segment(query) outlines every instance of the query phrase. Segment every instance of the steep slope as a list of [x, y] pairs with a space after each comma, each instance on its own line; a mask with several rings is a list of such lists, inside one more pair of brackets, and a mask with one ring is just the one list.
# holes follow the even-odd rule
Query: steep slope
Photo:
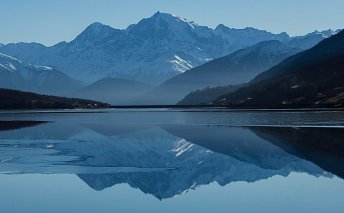
[[179, 105], [209, 105], [214, 99], [214, 97], [219, 97], [233, 92], [239, 89], [242, 85], [233, 86], [229, 85], [229, 86], [216, 87], [210, 88], [208, 87], [204, 89], [194, 91], [185, 96], [182, 100], [177, 103]]
[[48, 94], [61, 95], [65, 95], [70, 92], [79, 88], [82, 86], [81, 82], [75, 80], [71, 78], [65, 74], [61, 72], [45, 66], [41, 66], [28, 64], [10, 56], [0, 53], [0, 87], [3, 88], [15, 89]]
[[91, 84], [75, 92], [70, 96], [81, 98], [91, 99], [107, 103], [114, 104], [121, 104], [129, 99], [142, 94], [153, 88], [150, 85], [138, 82], [127, 80], [115, 78], [104, 78]]
[[94, 108], [107, 107], [109, 105], [98, 102], [80, 99], [66, 98], [62, 97], [42, 95], [34, 93], [24, 92], [16, 90], [4, 89], [0, 89], [0, 109], [63, 109], [86, 108]]
[[[286, 33], [276, 34], [252, 28], [238, 29], [233, 29], [220, 25], [215, 30], [205, 26], [201, 26], [174, 15], [158, 12], [151, 17], [142, 20], [138, 23], [134, 24], [123, 30], [114, 29], [109, 26], [98, 23], [91, 24], [71, 42], [62, 42], [50, 47], [35, 43], [22, 43], [5, 45], [0, 47], [0, 51], [24, 61], [34, 64], [43, 64], [63, 71], [74, 78], [89, 83], [108, 76], [158, 84], [174, 76], [212, 60], [229, 54], [239, 49], [245, 48], [263, 41], [276, 40], [287, 42], [291, 39]], [[301, 41], [294, 46], [304, 46]]]
[[205, 64], [185, 72], [165, 82], [136, 101], [139, 103], [146, 104], [175, 104], [183, 98], [190, 92], [207, 87], [221, 86], [239, 84], [247, 82], [254, 78], [256, 75], [268, 69], [277, 64], [286, 58], [301, 51], [300, 49], [291, 47], [287, 44], [277, 41], [266, 41], [247, 48], [239, 50], [229, 55], [209, 62]]
[[278, 65], [263, 73], [258, 76], [247, 86], [238, 90], [232, 94], [222, 97], [216, 101], [216, 104], [237, 107], [272, 108], [286, 108], [309, 107], [344, 107], [344, 89], [343, 85], [344, 75], [344, 31], [341, 32], [321, 42], [312, 48], [287, 59]]

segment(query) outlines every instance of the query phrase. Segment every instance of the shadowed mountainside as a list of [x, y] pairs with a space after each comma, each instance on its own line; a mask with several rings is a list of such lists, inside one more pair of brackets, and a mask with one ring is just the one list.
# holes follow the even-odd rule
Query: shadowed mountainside
[[232, 107], [261, 108], [299, 108], [344, 107], [344, 89], [343, 85], [344, 75], [344, 31], [341, 31], [340, 33], [324, 40], [314, 47], [287, 59], [281, 63], [267, 71], [259, 75], [246, 86], [231, 94], [223, 96], [214, 102], [218, 105], [222, 105]]
[[81, 99], [69, 98], [53, 96], [43, 95], [38, 94], [34, 93], [20, 91], [7, 89], [0, 89], [0, 109], [63, 109], [86, 108], [104, 108], [109, 106], [106, 104], [99, 102]]
[[144, 93], [153, 88], [153, 86], [148, 84], [133, 81], [129, 80], [115, 78], [111, 78], [107, 77], [109, 78], [104, 78], [89, 85], [71, 94], [70, 96], [75, 97], [87, 99], [91, 99], [111, 104], [115, 105], [119, 105], [130, 99], [140, 95]]
[[261, 127], [250, 127], [249, 129], [262, 138], [281, 148], [291, 154], [314, 163], [325, 170], [337, 175], [342, 178], [344, 178], [344, 132], [342, 128], [305, 128]]
[[209, 62], [205, 64], [187, 71], [168, 80], [144, 95], [133, 100], [134, 103], [141, 104], [175, 104], [182, 99], [188, 94], [193, 91], [206, 88], [206, 87], [225, 86], [233, 84], [241, 84], [249, 81], [255, 77], [258, 74], [268, 69], [277, 64], [286, 58], [303, 50], [301, 50], [279, 41], [266, 41], [244, 49], [239, 50], [229, 55]]

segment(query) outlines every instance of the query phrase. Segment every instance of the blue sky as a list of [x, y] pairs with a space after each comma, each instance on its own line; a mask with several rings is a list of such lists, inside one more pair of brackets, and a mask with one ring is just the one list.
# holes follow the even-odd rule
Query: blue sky
[[96, 21], [104, 23], [116, 28], [125, 28], [130, 24], [135, 23], [145, 17], [149, 17], [158, 11], [170, 13], [184, 17], [199, 24], [214, 27], [221, 23], [231, 27], [242, 28], [249, 26], [274, 32], [286, 32], [292, 35], [300, 35], [316, 30], [322, 30], [331, 28], [335, 29], [344, 27], [344, 0], [338, 0], [215, 0], [55, 0], [0, 0], [0, 43], [6, 43], [22, 41], [29, 42], [39, 42], [47, 45], [51, 45], [63, 40], [70, 41], [87, 26]]

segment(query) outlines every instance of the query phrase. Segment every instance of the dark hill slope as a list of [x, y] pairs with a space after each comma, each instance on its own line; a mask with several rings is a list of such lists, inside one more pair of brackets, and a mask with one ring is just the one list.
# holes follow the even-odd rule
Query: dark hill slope
[[284, 60], [284, 59], [301, 51], [301, 49], [294, 48], [287, 44], [277, 41], [266, 41], [247, 48], [239, 50], [229, 55], [209, 62], [205, 64], [187, 71], [170, 79], [150, 92], [149, 92], [139, 99], [135, 100], [140, 104], [175, 104], [191, 92], [208, 87], [224, 86], [240, 84], [248, 82], [259, 74]]
[[259, 75], [246, 86], [233, 93], [218, 98], [215, 103], [219, 105], [224, 105], [232, 107], [259, 108], [296, 108], [309, 107], [313, 108], [330, 107], [344, 107], [344, 31], [341, 31], [340, 33], [324, 40], [314, 47], [287, 59], [278, 65]]
[[59, 97], [55, 96], [40, 95], [35, 93], [25, 92], [15, 90], [5, 89], [0, 89], [0, 109], [62, 109], [85, 108], [93, 108], [108, 107], [108, 105], [103, 103], [92, 101], [80, 99]]

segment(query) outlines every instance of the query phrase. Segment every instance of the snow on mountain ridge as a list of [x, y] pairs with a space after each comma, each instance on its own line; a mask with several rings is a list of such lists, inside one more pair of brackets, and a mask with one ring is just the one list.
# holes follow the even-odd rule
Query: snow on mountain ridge
[[340, 31], [340, 29], [336, 30], [329, 29], [327, 30], [320, 31], [316, 30], [313, 32], [309, 33], [304, 36], [296, 36], [295, 38], [301, 37], [305, 37], [310, 36], [319, 35], [325, 38], [327, 38], [336, 34]]
[[1, 53], [0, 54], [0, 60], [3, 59], [7, 59], [5, 58], [16, 61], [20, 63], [24, 63], [22, 61], [18, 60], [18, 59], [8, 55]]
[[[53, 71], [53, 68], [46, 66], [37, 65], [27, 64], [18, 59], [8, 55], [1, 53], [0, 54], [0, 62], [1, 66], [5, 68], [10, 69], [13, 71], [17, 70], [17, 66], [22, 66], [22, 68], [30, 69], [32, 71], [39, 71], [37, 70], [44, 71]], [[23, 73], [23, 72], [24, 71], [19, 69], [19, 71]], [[4, 63], [6, 64], [3, 64]]]
[[[5, 55], [7, 54], [0, 53], [0, 87], [4, 88], [21, 90], [40, 93], [47, 94], [53, 94], [59, 95], [64, 94], [68, 91], [79, 87], [81, 83], [71, 78], [65, 74], [47, 66], [33, 65], [34, 64], [25, 63], [11, 56]], [[69, 85], [64, 85], [66, 83]]]
[[[253, 28], [236, 29], [227, 27], [223, 25], [219, 25], [214, 29], [191, 22], [184, 18], [166, 13], [157, 12], [153, 16], [143, 19], [136, 24], [131, 25], [125, 29], [116, 29], [98, 22], [91, 24], [71, 42], [61, 42], [51, 47], [46, 47], [35, 43], [29, 44], [22, 43], [7, 45], [0, 47], [0, 51], [33, 64], [44, 64], [61, 70], [75, 78], [87, 82], [93, 82], [106, 76], [121, 78], [149, 83], [158, 84], [170, 78], [187, 70], [205, 63], [212, 59], [218, 58], [263, 41], [276, 40], [287, 42], [293, 39], [286, 33], [275, 34], [267, 31]], [[293, 45], [308, 48], [325, 37], [315, 34], [315, 38], [294, 41]]]
[[278, 40], [284, 42], [289, 41], [290, 37], [287, 33], [283, 32], [278, 34], [274, 34], [265, 30], [259, 30], [251, 27], [247, 27], [243, 29], [238, 29], [226, 27], [225, 25], [221, 24], [215, 28], [214, 33], [224, 38], [229, 43], [233, 45], [235, 44], [239, 46], [239, 49], [256, 44], [263, 41], [274, 40]]
[[165, 13], [163, 13], [159, 11], [158, 12], [154, 14], [151, 18], [161, 18], [167, 20], [173, 20], [180, 21], [188, 23], [191, 23], [189, 22], [184, 18], [173, 14]]
[[182, 72], [186, 72], [184, 71], [191, 69], [193, 67], [189, 62], [184, 60], [178, 56], [176, 55], [175, 54], [175, 59], [170, 61], [175, 67], [176, 70], [182, 73]]

